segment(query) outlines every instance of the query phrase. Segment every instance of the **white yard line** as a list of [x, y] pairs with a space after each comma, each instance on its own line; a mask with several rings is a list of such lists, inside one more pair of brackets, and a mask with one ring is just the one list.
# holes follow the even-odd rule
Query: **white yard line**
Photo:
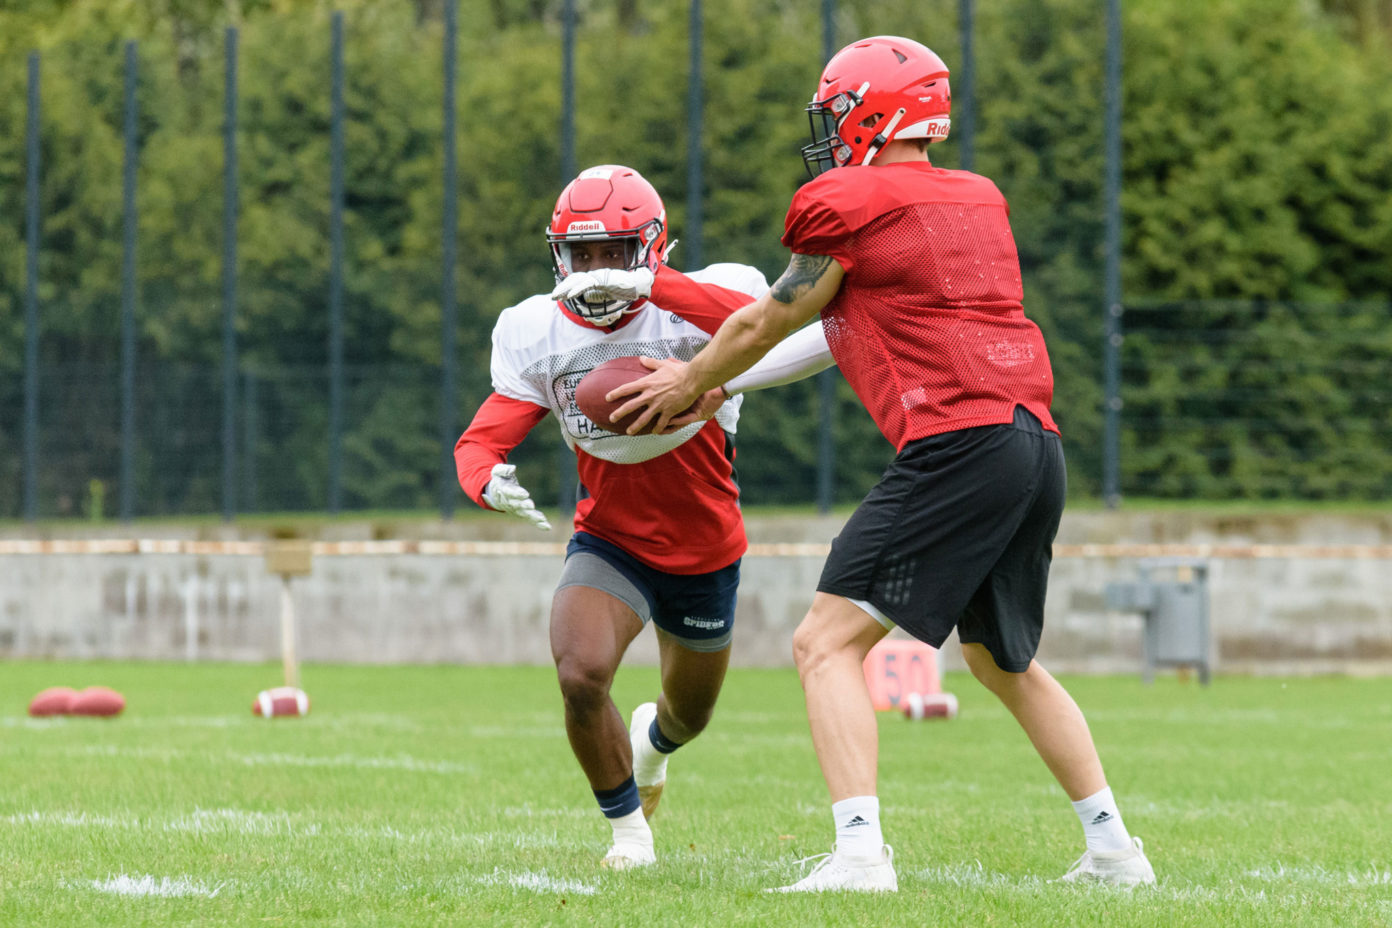
[[[77, 811], [32, 811], [0, 817], [0, 825], [68, 828], [98, 831], [127, 831], [159, 833], [231, 834], [258, 837], [270, 836], [362, 841], [385, 841], [404, 844], [447, 845], [475, 848], [501, 846], [519, 849], [552, 848], [565, 845], [554, 826], [536, 831], [505, 829], [487, 832], [461, 832], [445, 827], [405, 829], [392, 825], [365, 827], [352, 825], [340, 827], [284, 812], [267, 813], [234, 809], [196, 809], [190, 813], [160, 819], [135, 816], [98, 815]], [[521, 817], [551, 818], [570, 815], [571, 810], [536, 810]]]
[[208, 898], [216, 897], [225, 884], [210, 888], [187, 877], [155, 877], [151, 875], [132, 876], [122, 874], [103, 880], [93, 880], [85, 885], [100, 892], [133, 897], [175, 897], [198, 896]]
[[1366, 870], [1340, 872], [1328, 870], [1319, 866], [1290, 867], [1280, 864], [1246, 871], [1246, 876], [1260, 881], [1282, 883], [1286, 882], [1309, 883], [1332, 886], [1392, 886], [1392, 870], [1378, 868], [1376, 864]]
[[[478, 765], [452, 762], [427, 760], [404, 754], [390, 755], [367, 755], [341, 754], [330, 756], [282, 753], [257, 753], [247, 754], [228, 752], [220, 755], [231, 762], [251, 766], [275, 766], [320, 768], [385, 769], [448, 775], [473, 774], [478, 772]], [[160, 748], [148, 748], [107, 745], [96, 745], [75, 749], [75, 753], [170, 760], [196, 756], [204, 762], [209, 755], [204, 751], [188, 751]]]
[[172, 819], [162, 825], [163, 830], [173, 832], [186, 832], [198, 834], [217, 834], [229, 832], [246, 835], [289, 835], [318, 836], [321, 831], [320, 825], [313, 822], [299, 822], [287, 813], [273, 813], [251, 812], [234, 809], [222, 809], [208, 810], [199, 809], [188, 815]]
[[[1139, 903], [1159, 897], [1176, 901], [1243, 899], [1250, 902], [1268, 902], [1266, 890], [1242, 885], [1231, 880], [1213, 885], [1191, 883], [1179, 884], [1165, 879], [1162, 873], [1159, 883], [1153, 887], [1138, 888], [1133, 892], [1117, 892], [1109, 887], [1085, 885], [1076, 888], [1081, 892], [1112, 892], [1116, 900], [1134, 900]], [[1392, 886], [1392, 871], [1375, 866], [1359, 871], [1332, 871], [1319, 866], [1289, 867], [1278, 864], [1246, 870], [1243, 877], [1263, 883], [1296, 883], [1330, 887], [1371, 887]], [[1054, 878], [1036, 875], [1019, 876], [988, 870], [978, 861], [927, 867], [913, 874], [929, 884], [1036, 893], [1047, 884], [1054, 882]]]
[[115, 830], [141, 827], [138, 819], [124, 818], [80, 812], [47, 812], [31, 811], [12, 815], [0, 819], [0, 823], [16, 825], [60, 826], [64, 827]]
[[51, 717], [5, 716], [0, 718], [0, 727], [9, 728], [20, 728], [34, 730], [51, 730], [60, 728], [69, 724], [69, 718], [59, 716]]
[[83, 812], [50, 812], [32, 811], [0, 818], [0, 824], [106, 830], [147, 831], [165, 833], [230, 833], [248, 835], [298, 835], [315, 836], [321, 832], [317, 823], [299, 823], [286, 813], [263, 813], [229, 809], [204, 810], [197, 809], [192, 813], [164, 820], [144, 819], [137, 816], [96, 815]]
[[596, 887], [578, 881], [551, 877], [546, 871], [511, 873], [495, 870], [493, 874], [480, 877], [476, 881], [482, 885], [506, 885], [521, 889], [542, 893], [567, 893], [577, 895], [592, 895], [597, 891]]
[[474, 764], [465, 764], [443, 761], [429, 761], [402, 754], [393, 756], [365, 756], [346, 754], [331, 756], [320, 756], [274, 753], [270, 754], [227, 754], [230, 760], [249, 766], [336, 767], [363, 769], [388, 769], [452, 775], [477, 773], [478, 767]]

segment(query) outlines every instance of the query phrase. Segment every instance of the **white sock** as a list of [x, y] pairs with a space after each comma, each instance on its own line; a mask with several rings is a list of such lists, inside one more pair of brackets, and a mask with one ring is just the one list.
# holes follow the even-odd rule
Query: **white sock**
[[858, 858], [880, 858], [884, 844], [879, 817], [879, 802], [876, 795], [853, 797], [834, 803], [832, 809], [836, 833], [836, 853]]
[[644, 787], [652, 786], [666, 781], [667, 761], [670, 755], [659, 751], [653, 744], [646, 731], [639, 734], [632, 744], [633, 756], [633, 773], [637, 785]]
[[612, 825], [614, 844], [619, 845], [635, 845], [651, 849], [653, 845], [653, 838], [652, 833], [640, 807], [624, 816], [607, 819]]
[[1083, 826], [1088, 851], [1109, 852], [1125, 850], [1131, 847], [1131, 838], [1123, 823], [1120, 813], [1113, 798], [1112, 790], [1108, 787], [1084, 799], [1072, 803]]

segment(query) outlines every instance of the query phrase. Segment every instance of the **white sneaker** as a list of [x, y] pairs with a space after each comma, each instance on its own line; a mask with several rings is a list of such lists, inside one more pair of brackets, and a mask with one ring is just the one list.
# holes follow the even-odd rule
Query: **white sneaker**
[[766, 890], [766, 892], [817, 892], [834, 891], [897, 892], [897, 878], [892, 863], [892, 847], [885, 845], [880, 855], [872, 858], [854, 858], [834, 852], [806, 860], [820, 860], [807, 876], [790, 885]]
[[668, 755], [656, 750], [651, 743], [648, 733], [657, 712], [656, 702], [640, 704], [633, 712], [629, 730], [633, 759], [633, 772], [645, 818], [651, 818], [660, 800], [665, 783]]
[[1131, 847], [1115, 852], [1100, 852], [1086, 851], [1060, 880], [1067, 882], [1094, 882], [1123, 887], [1131, 887], [1144, 884], [1154, 884], [1156, 880], [1153, 869], [1144, 852], [1140, 837], [1133, 837]]
[[656, 863], [655, 850], [650, 846], [626, 843], [616, 843], [610, 849], [601, 862], [601, 866], [609, 870], [621, 871], [650, 866]]

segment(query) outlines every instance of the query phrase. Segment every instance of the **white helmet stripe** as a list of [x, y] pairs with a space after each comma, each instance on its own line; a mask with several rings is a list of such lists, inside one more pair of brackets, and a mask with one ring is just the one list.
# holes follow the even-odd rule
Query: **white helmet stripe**
[[[904, 116], [906, 112], [905, 108], [900, 108], [891, 119], [885, 129], [877, 133], [877, 137], [882, 137], [886, 139], [886, 142], [891, 139], [894, 129]], [[861, 163], [862, 165], [869, 164], [882, 146], [871, 144], [867, 149], [866, 154]]]
[[950, 117], [942, 116], [920, 121], [905, 127], [897, 133], [899, 138], [918, 138], [941, 139], [948, 137], [950, 126]]

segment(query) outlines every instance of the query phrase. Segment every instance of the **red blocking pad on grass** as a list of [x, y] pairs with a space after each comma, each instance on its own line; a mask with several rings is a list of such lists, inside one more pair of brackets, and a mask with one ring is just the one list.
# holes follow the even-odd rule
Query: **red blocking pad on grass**
[[917, 640], [883, 639], [871, 649], [864, 662], [863, 669], [874, 709], [878, 711], [898, 710], [909, 693], [930, 694], [942, 692], [937, 660], [937, 649]]

